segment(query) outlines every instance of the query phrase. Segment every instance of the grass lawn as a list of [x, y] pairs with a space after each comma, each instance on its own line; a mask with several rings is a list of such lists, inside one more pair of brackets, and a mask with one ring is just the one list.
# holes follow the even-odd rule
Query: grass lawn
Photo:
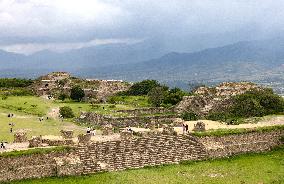
[[[45, 120], [41, 122], [38, 120], [37, 116], [30, 115], [16, 114], [16, 116], [12, 118], [8, 118], [6, 113], [0, 113], [0, 141], [2, 140], [9, 141], [9, 142], [13, 141], [13, 132], [12, 135], [9, 131], [10, 129], [9, 123], [13, 122], [15, 124], [14, 128], [14, 132], [18, 130], [23, 130], [27, 132], [29, 139], [31, 136], [48, 135], [60, 135], [60, 130], [65, 129], [69, 129], [74, 130], [74, 133], [77, 134], [84, 132], [85, 127], [82, 127], [78, 126], [73, 123], [65, 121], [61, 122], [63, 121], [53, 119]], [[1, 109], [0, 112], [2, 112]]]
[[50, 178], [11, 182], [15, 184], [39, 184], [43, 183], [52, 184], [62, 183], [65, 184], [76, 183], [81, 184], [98, 183], [114, 183], [133, 184], [131, 183], [140, 184], [150, 184], [180, 183], [201, 184], [199, 183], [231, 184], [238, 184], [242, 183], [246, 184], [271, 183], [277, 184], [284, 183], [284, 148], [281, 149], [261, 154], [252, 154], [237, 156], [232, 158], [209, 161], [193, 162], [185, 164], [164, 166], [116, 172], [110, 172], [84, 176], [56, 178]]
[[3, 109], [9, 110], [12, 112], [19, 112], [27, 114], [37, 115], [39, 116], [43, 116], [47, 113], [51, 106], [52, 106], [51, 101], [46, 100], [42, 98], [31, 96], [9, 96], [8, 98], [4, 100], [1, 97], [0, 100], [0, 108]]
[[[60, 135], [60, 130], [65, 129], [69, 129], [74, 130], [74, 133], [77, 134], [84, 132], [84, 127], [78, 126], [71, 122], [66, 121], [62, 121], [55, 119], [50, 118], [41, 122], [39, 121], [38, 117], [44, 116], [45, 117], [52, 107], [57, 107], [57, 104], [55, 104], [51, 101], [39, 97], [29, 96], [9, 96], [7, 99], [3, 100], [0, 97], [0, 140], [8, 141], [9, 142], [13, 141], [13, 134], [9, 133], [10, 129], [9, 123], [14, 123], [15, 125], [13, 128], [14, 132], [18, 130], [22, 130], [26, 131], [29, 137], [33, 136], [46, 135]], [[15, 116], [12, 118], [8, 118], [7, 115], [9, 113], [13, 113]]]

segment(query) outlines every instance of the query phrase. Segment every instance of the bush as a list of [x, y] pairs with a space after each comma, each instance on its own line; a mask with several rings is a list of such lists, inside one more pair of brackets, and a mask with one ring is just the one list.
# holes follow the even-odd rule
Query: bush
[[199, 119], [199, 116], [193, 112], [184, 112], [181, 116], [182, 119], [186, 121], [195, 121]]
[[[135, 83], [135, 84], [131, 86], [129, 90], [125, 93], [127, 93], [127, 95], [132, 95], [137, 96], [146, 95], [154, 88], [158, 87], [162, 87], [162, 86], [162, 85], [157, 82], [159, 81], [153, 80], [143, 80], [143, 81]], [[163, 86], [166, 88], [168, 87]]]
[[74, 116], [73, 110], [68, 106], [63, 106], [65, 107], [60, 107], [60, 108], [59, 112], [62, 117], [65, 118], [73, 118]]
[[6, 94], [2, 96], [2, 100], [7, 100], [8, 98], [8, 94], [7, 96]]
[[33, 80], [29, 79], [24, 79], [8, 78], [4, 78], [0, 79], [0, 88], [4, 88], [2, 87], [6, 88], [21, 87], [25, 87], [30, 86], [33, 82]]
[[59, 100], [63, 101], [70, 96], [68, 96], [68, 95], [64, 93], [60, 93], [58, 97]]
[[85, 95], [83, 90], [80, 86], [76, 86], [72, 88], [71, 91], [70, 98], [73, 100], [77, 101], [81, 101]]
[[116, 105], [110, 105], [109, 108], [116, 108]]
[[269, 89], [264, 89], [266, 90], [255, 90], [249, 91], [243, 94], [239, 95], [234, 98], [234, 102], [232, 107], [231, 108], [231, 113], [236, 117], [251, 117], [255, 116], [260, 117], [266, 115], [272, 114], [276, 114], [280, 113], [284, 111], [284, 102], [283, 98], [273, 93], [273, 91]]
[[148, 94], [149, 100], [150, 103], [156, 107], [162, 106], [161, 105], [164, 99], [165, 98], [166, 92], [163, 87], [155, 87], [157, 88], [153, 88]]
[[187, 93], [178, 88], [174, 88], [172, 89], [167, 93], [163, 102], [164, 104], [168, 104], [175, 105], [179, 103], [183, 98], [183, 96], [187, 95]]
[[284, 109], [284, 102], [283, 98], [273, 93], [273, 91], [269, 89], [264, 89], [262, 90], [255, 90], [249, 91], [245, 93], [234, 97], [232, 105], [226, 109], [220, 112], [210, 112], [206, 119], [208, 119], [226, 122], [229, 124], [238, 124], [241, 118], [260, 117], [271, 114], [278, 114], [283, 113]]

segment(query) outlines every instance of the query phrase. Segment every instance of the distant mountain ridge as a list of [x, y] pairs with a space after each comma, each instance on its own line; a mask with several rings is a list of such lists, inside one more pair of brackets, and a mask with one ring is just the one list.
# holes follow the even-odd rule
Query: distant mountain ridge
[[188, 84], [188, 82], [211, 83], [215, 83], [225, 81], [253, 81], [269, 83], [269, 82], [282, 81], [284, 87], [284, 38], [275, 38], [270, 40], [250, 41], [245, 41], [219, 47], [206, 49], [198, 52], [186, 53], [173, 52], [165, 54], [166, 52], [157, 44], [141, 43], [133, 45], [123, 45], [119, 44], [111, 45], [106, 45], [94, 48], [87, 48], [75, 50], [60, 54], [47, 51], [40, 52], [31, 56], [24, 56], [16, 54], [11, 55], [4, 52], [0, 52], [0, 76], [10, 76], [32, 77], [54, 71], [67, 71], [79, 76], [89, 78], [121, 79], [129, 81], [136, 81], [146, 79], [156, 79], [168, 83]]

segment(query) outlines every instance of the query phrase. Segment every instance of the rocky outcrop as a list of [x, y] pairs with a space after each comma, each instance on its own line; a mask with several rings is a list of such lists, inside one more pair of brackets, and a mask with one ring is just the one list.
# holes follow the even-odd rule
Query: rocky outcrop
[[183, 100], [178, 104], [177, 105], [175, 109], [177, 112], [181, 113], [185, 111], [189, 111], [194, 113], [200, 116], [204, 116], [206, 115], [211, 111], [219, 112], [227, 108], [232, 105], [233, 101], [232, 102], [232, 97], [237, 95], [242, 94], [248, 91], [255, 89], [261, 90], [263, 88], [252, 83], [246, 82], [225, 82], [215, 87], [201, 87], [196, 90], [195, 91], [193, 96], [187, 96], [183, 97]]

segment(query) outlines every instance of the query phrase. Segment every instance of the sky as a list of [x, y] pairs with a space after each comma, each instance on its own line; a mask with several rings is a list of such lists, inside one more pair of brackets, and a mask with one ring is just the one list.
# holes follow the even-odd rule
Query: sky
[[50, 50], [60, 52], [81, 48], [105, 44], [120, 43], [131, 44], [139, 42], [155, 40], [161, 44], [169, 50], [176, 51], [190, 51], [202, 49], [244, 40], [251, 40], [282, 36], [284, 28], [284, 0], [0, 0], [0, 49], [7, 51], [20, 53], [28, 55], [41, 50]]

